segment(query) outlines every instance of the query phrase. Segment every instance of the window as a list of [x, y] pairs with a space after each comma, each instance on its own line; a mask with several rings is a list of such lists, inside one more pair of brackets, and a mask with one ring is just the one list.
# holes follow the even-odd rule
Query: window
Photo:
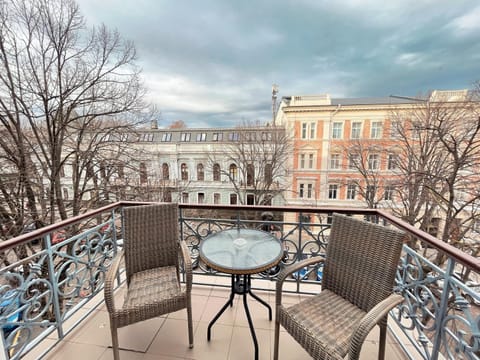
[[328, 198], [331, 199], [337, 199], [338, 191], [338, 185], [336, 184], [331, 184], [329, 185]]
[[143, 184], [147, 183], [147, 170], [146, 165], [143, 161], [141, 164], [140, 162], [140, 183]]
[[378, 170], [379, 168], [379, 155], [377, 154], [369, 154], [368, 161], [368, 168], [371, 170]]
[[394, 170], [398, 168], [398, 155], [396, 154], [392, 154], [392, 153], [388, 155], [388, 162], [387, 166], [388, 170]]
[[63, 200], [67, 200], [69, 199], [69, 195], [68, 190], [67, 188], [63, 188]]
[[182, 203], [188, 203], [189, 201], [189, 194], [187, 192], [183, 192], [182, 195]]
[[170, 189], [165, 189], [163, 193], [163, 201], [166, 202], [172, 202], [172, 194]]
[[237, 166], [235, 164], [231, 164], [229, 168], [229, 175], [231, 180], [234, 181], [237, 179]]
[[213, 181], [220, 181], [220, 165], [217, 163], [216, 162], [213, 166]]
[[203, 192], [197, 194], [198, 201], [198, 204], [203, 204], [205, 201], [205, 193], [201, 193]]
[[354, 170], [359, 168], [360, 162], [360, 155], [357, 153], [350, 153], [349, 156], [349, 165], [348, 165], [350, 170]]
[[417, 139], [419, 139], [422, 129], [422, 127], [421, 123], [416, 121], [412, 123], [412, 138]]
[[333, 169], [340, 169], [341, 160], [340, 155], [341, 154], [331, 154], [330, 164], [330, 168]]
[[146, 142], [152, 142], [154, 137], [153, 133], [145, 133], [140, 135], [139, 141]]
[[307, 198], [312, 198], [313, 196], [313, 184], [307, 184]]
[[309, 169], [313, 169], [314, 167], [315, 161], [315, 157], [313, 153], [304, 154], [306, 153], [302, 154], [299, 154], [299, 168], [304, 169], [308, 168]]
[[255, 172], [254, 165], [252, 164], [247, 164], [247, 177], [246, 182], [247, 180], [247, 186], [252, 186], [254, 185], [255, 177]]
[[391, 200], [393, 199], [394, 187], [391, 185], [386, 185], [384, 191], [384, 200]]
[[247, 194], [246, 201], [247, 199], [247, 205], [255, 205], [255, 198], [253, 194]]
[[121, 178], [125, 177], [124, 176], [124, 165], [122, 164], [118, 164], [116, 167], [118, 176]]
[[181, 180], [186, 181], [188, 180], [188, 168], [186, 163], [182, 163], [181, 166]]
[[237, 194], [230, 194], [230, 205], [236, 205], [237, 203]]
[[162, 176], [163, 180], [169, 180], [169, 165], [167, 163], [163, 163], [162, 166]]
[[59, 173], [60, 177], [65, 177], [64, 165], [61, 165], [59, 169]]
[[365, 197], [368, 202], [373, 202], [375, 198], [376, 191], [376, 187], [373, 185], [368, 185], [366, 189], [366, 195]]
[[309, 169], [313, 169], [314, 167], [314, 154], [309, 154], [308, 157], [308, 167]]
[[356, 197], [357, 188], [355, 184], [349, 184], [347, 185], [347, 189], [346, 198], [349, 200], [354, 200]]
[[359, 139], [361, 136], [361, 129], [362, 123], [360, 122], [354, 122], [352, 123], [351, 132], [351, 139]]
[[313, 122], [306, 122], [301, 124], [301, 138], [304, 139], [315, 139], [316, 137], [316, 124]]
[[343, 123], [339, 122], [335, 122], [333, 123], [332, 132], [332, 138], [335, 139], [341, 139], [342, 137]]
[[375, 139], [380, 138], [381, 138], [382, 122], [378, 122], [374, 121], [371, 125], [371, 138]]
[[200, 181], [204, 181], [204, 167], [201, 163], [197, 165], [197, 180]]
[[300, 154], [299, 157], [299, 165], [300, 169], [304, 169], [305, 167], [305, 160], [306, 154]]
[[264, 178], [265, 176], [265, 181], [267, 184], [271, 184], [273, 180], [273, 168], [271, 163], [266, 163], [265, 166], [264, 173], [265, 171]]
[[310, 126], [310, 139], [315, 139], [316, 137], [316, 125], [315, 123], [311, 123]]
[[206, 140], [206, 133], [198, 133], [196, 137], [196, 141], [199, 142], [205, 142]]
[[272, 133], [268, 132], [262, 132], [262, 141], [272, 141]]
[[181, 139], [179, 139], [183, 142], [189, 142], [191, 137], [191, 134], [189, 133], [181, 133]]
[[213, 203], [216, 204], [220, 204], [221, 200], [221, 196], [220, 193], [214, 193], [213, 196]]
[[162, 136], [161, 141], [164, 142], [170, 142], [171, 140], [172, 134], [170, 133], [163, 133]]
[[310, 199], [314, 197], [314, 188], [312, 183], [300, 183], [299, 186], [299, 198], [306, 198]]
[[212, 140], [215, 141], [222, 141], [223, 139], [223, 133], [213, 133]]
[[393, 138], [399, 138], [401, 134], [401, 130], [400, 132], [401, 127], [401, 123], [398, 121], [394, 121], [391, 123], [390, 130], [390, 137]]
[[238, 141], [239, 139], [239, 133], [233, 132], [235, 133], [229, 133], [229, 140], [232, 141]]

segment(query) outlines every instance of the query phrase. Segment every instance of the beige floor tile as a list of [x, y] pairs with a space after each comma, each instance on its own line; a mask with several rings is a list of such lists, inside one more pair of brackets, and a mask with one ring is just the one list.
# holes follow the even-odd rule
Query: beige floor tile
[[[232, 340], [228, 357], [229, 360], [242, 360], [254, 358], [254, 345], [252, 336], [248, 327], [234, 327], [233, 329]], [[268, 330], [260, 329], [256, 329], [256, 335], [259, 348], [258, 352], [260, 360], [272, 358], [270, 342], [271, 342], [271, 332]]]
[[200, 323], [195, 332], [195, 344], [194, 348], [187, 351], [185, 356], [190, 359], [207, 360], [223, 360], [227, 358], [232, 338], [233, 327], [220, 324], [215, 324], [214, 328], [212, 332], [212, 337], [210, 341], [207, 341], [207, 323]]
[[[279, 360], [311, 360], [311, 357], [309, 355], [287, 332], [281, 331], [279, 339]], [[272, 333], [272, 359], [273, 357], [273, 339], [274, 335]]]
[[[183, 358], [189, 349], [188, 338], [188, 330], [187, 321], [171, 318], [167, 318], [153, 340], [148, 350], [149, 354], [168, 356], [174, 356]], [[198, 324], [194, 323], [194, 329], [195, 331]]]
[[[212, 320], [228, 299], [220, 297], [210, 297], [203, 313], [200, 321], [208, 323]], [[234, 303], [232, 307], [228, 307], [216, 322], [215, 324], [232, 325], [234, 324], [236, 313], [239, 306], [238, 299], [234, 299]]]
[[[274, 321], [274, 308], [272, 305], [272, 321], [269, 321], [269, 315], [268, 308], [266, 307], [255, 299], [248, 295], [247, 302], [252, 321], [255, 329], [265, 329], [269, 330], [273, 329]], [[247, 327], [249, 326], [247, 317], [245, 312], [243, 300], [237, 304], [238, 308], [235, 319], [234, 326], [242, 326]]]
[[81, 344], [68, 342], [64, 342], [58, 346], [55, 352], [48, 356], [43, 359], [50, 360], [85, 360], [83, 359], [95, 360], [99, 359], [105, 353], [107, 349], [104, 347], [95, 345], [87, 344]]

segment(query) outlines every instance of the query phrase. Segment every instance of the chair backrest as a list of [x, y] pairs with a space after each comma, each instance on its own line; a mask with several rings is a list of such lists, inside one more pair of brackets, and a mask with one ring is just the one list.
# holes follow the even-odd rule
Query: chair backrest
[[334, 214], [326, 256], [322, 282], [322, 288], [328, 289], [341, 296], [365, 311], [369, 310], [392, 293], [395, 276], [398, 265], [405, 233], [400, 231], [339, 214]]
[[178, 205], [174, 203], [166, 203], [162, 204], [146, 205], [127, 207], [123, 209], [123, 221], [125, 262], [127, 280], [128, 282], [132, 274], [149, 269], [158, 267], [174, 265], [178, 266], [178, 243], [179, 239], [178, 232]]

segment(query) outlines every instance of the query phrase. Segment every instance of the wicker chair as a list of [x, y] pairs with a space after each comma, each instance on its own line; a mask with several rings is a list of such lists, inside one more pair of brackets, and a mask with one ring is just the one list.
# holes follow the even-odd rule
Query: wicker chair
[[[402, 301], [403, 297], [392, 292], [404, 236], [402, 232], [334, 213], [326, 257], [312, 257], [285, 268], [279, 275], [276, 290], [276, 314], [274, 346], [274, 359], [278, 359], [279, 349], [279, 328], [281, 324], [301, 346], [315, 359], [344, 359], [348, 353], [348, 359], [358, 359], [363, 342], [370, 331], [377, 323], [380, 327], [379, 359], [384, 359], [388, 312]], [[311, 266], [324, 261], [322, 292], [287, 308], [282, 305], [282, 287], [286, 277], [306, 266]]]
[[[188, 249], [184, 241], [179, 241], [178, 230], [178, 204], [156, 204], [152, 205], [128, 207], [123, 210], [124, 241], [124, 248], [115, 258], [106, 276], [104, 293], [106, 305], [109, 313], [112, 338], [112, 346], [115, 360], [119, 360], [119, 351], [117, 329], [128, 325], [182, 309], [186, 307], [188, 319], [189, 346], [193, 348], [193, 333], [191, 303], [192, 271], [191, 262]], [[122, 258], [125, 262], [127, 290], [122, 308], [116, 308], [114, 301], [114, 286]], [[181, 286], [180, 282], [179, 255], [183, 258], [184, 268], [186, 275], [186, 286]]]

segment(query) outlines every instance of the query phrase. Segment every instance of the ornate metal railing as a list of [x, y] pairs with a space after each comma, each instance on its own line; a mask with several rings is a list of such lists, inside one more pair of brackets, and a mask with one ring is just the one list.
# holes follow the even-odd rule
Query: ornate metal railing
[[[198, 248], [203, 238], [214, 232], [233, 227], [257, 228], [274, 233], [284, 244], [284, 256], [280, 265], [260, 274], [256, 278], [272, 281], [283, 267], [307, 257], [324, 256], [328, 241], [331, 213], [335, 211], [359, 216], [404, 230], [409, 235], [399, 267], [396, 288], [405, 298], [405, 302], [392, 313], [392, 332], [409, 357], [416, 358], [479, 359], [480, 325], [479, 260], [449, 246], [382, 211], [363, 209], [268, 207], [191, 205], [181, 204], [179, 221], [182, 239], [186, 241], [191, 250], [195, 274], [223, 276], [202, 263], [198, 256]], [[32, 349], [48, 336], [56, 333], [56, 344], [60, 341], [89, 315], [85, 308], [92, 310], [103, 301], [103, 278], [118, 247], [122, 245], [121, 226], [121, 209], [138, 203], [120, 202], [16, 238], [0, 244], [0, 257], [2, 261], [0, 272], [0, 326], [3, 332], [2, 341], [5, 358], [17, 359]], [[304, 268], [289, 279], [289, 291], [310, 292], [313, 284], [321, 285], [322, 268]], [[202, 276], [193, 276], [205, 283], [212, 284]], [[79, 318], [77, 313], [81, 308], [84, 315]], [[54, 346], [55, 341], [50, 348], [46, 348], [42, 356]]]

